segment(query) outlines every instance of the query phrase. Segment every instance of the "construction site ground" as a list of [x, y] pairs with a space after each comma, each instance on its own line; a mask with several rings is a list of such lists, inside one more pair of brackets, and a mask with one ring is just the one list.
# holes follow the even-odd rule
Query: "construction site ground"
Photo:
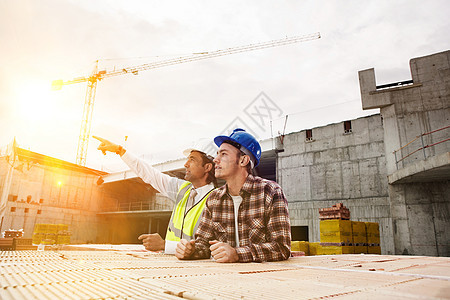
[[92, 245], [88, 246], [65, 246], [59, 249], [48, 247], [43, 251], [30, 250], [20, 251], [0, 251], [0, 262], [1, 282], [0, 299], [202, 299], [450, 299], [450, 258], [440, 257], [352, 254], [293, 257], [286, 261], [277, 262], [220, 264], [211, 259], [188, 261], [180, 261], [173, 256], [142, 250], [142, 246], [131, 246]]

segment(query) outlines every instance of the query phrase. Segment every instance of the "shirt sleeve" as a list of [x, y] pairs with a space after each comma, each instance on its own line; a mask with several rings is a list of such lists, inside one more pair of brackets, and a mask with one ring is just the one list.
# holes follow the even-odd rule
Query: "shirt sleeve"
[[164, 253], [167, 254], [175, 254], [176, 249], [178, 242], [175, 241], [165, 240], [165, 248]]
[[161, 172], [152, 166], [144, 160], [138, 158], [134, 155], [126, 151], [124, 155], [122, 155], [122, 159], [134, 173], [138, 176], [145, 182], [149, 184], [154, 188], [160, 193], [173, 201], [176, 201], [176, 196], [178, 191], [180, 187], [185, 181], [175, 177], [170, 176]]
[[267, 223], [266, 234], [270, 236], [270, 242], [256, 244], [252, 244], [248, 246], [240, 247], [235, 248], [240, 262], [251, 262], [274, 261], [279, 261], [288, 259], [290, 256], [291, 243], [290, 222], [288, 210], [288, 203], [280, 187], [278, 187], [268, 208], [268, 219]]

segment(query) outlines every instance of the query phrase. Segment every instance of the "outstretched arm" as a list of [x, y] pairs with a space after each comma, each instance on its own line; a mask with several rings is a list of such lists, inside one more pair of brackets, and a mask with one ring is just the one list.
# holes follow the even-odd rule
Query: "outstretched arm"
[[158, 170], [152, 167], [147, 161], [138, 158], [128, 151], [127, 151], [121, 146], [103, 138], [96, 136], [92, 137], [102, 142], [97, 149], [106, 154], [106, 152], [112, 152], [120, 155], [122, 159], [134, 173], [138, 176], [145, 182], [151, 185], [163, 195], [174, 201], [176, 200], [176, 195], [180, 187], [185, 181], [162, 173]]

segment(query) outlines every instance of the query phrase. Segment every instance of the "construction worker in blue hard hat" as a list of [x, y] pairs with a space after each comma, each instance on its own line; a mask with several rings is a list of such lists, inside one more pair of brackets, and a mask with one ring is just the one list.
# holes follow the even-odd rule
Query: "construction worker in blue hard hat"
[[243, 129], [237, 128], [228, 136], [218, 136], [213, 140], [219, 148], [215, 161], [215, 178], [226, 180], [226, 184], [212, 192], [207, 201], [196, 235], [196, 239], [190, 241], [183, 239], [178, 243], [175, 255], [180, 259], [196, 259], [213, 257], [217, 262], [255, 262], [284, 260], [289, 258], [291, 241], [290, 224], [287, 201], [280, 186], [276, 183], [250, 174], [252, 169], [259, 164], [261, 157], [261, 147], [257, 140]]
[[122, 160], [145, 182], [149, 184], [163, 195], [174, 201], [174, 208], [169, 222], [167, 232], [164, 240], [158, 233], [149, 233], [138, 236], [147, 250], [156, 251], [164, 250], [168, 254], [174, 254], [177, 244], [181, 238], [189, 240], [193, 239], [207, 199], [213, 190], [215, 189], [216, 181], [214, 174], [214, 166], [213, 157], [196, 148], [191, 148], [187, 149], [182, 153], [188, 158], [184, 166], [186, 170], [184, 180], [164, 174], [154, 168], [144, 160], [138, 158], [121, 146], [102, 138], [93, 136], [93, 137], [102, 142], [98, 148], [104, 153], [107, 151], [113, 152], [121, 156]]

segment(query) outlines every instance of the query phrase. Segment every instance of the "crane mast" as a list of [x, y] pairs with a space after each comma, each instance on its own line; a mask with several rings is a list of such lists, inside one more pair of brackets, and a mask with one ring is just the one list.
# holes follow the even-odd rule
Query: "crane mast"
[[92, 117], [96, 90], [98, 81], [110, 77], [128, 74], [132, 74], [136, 75], [141, 71], [159, 68], [172, 65], [185, 63], [223, 56], [280, 46], [313, 40], [320, 38], [320, 32], [302, 36], [289, 37], [282, 39], [230, 48], [209, 52], [205, 52], [197, 53], [192, 55], [175, 58], [129, 67], [123, 68], [119, 70], [107, 71], [106, 70], [98, 71], [98, 59], [90, 77], [79, 77], [68, 81], [58, 80], [52, 81], [52, 90], [59, 90], [63, 87], [61, 86], [83, 82], [88, 83], [85, 99], [82, 122], [79, 136], [76, 160], [77, 165], [85, 166], [88, 145], [90, 134]]
[[[83, 111], [83, 115], [78, 143], [76, 160], [76, 164], [83, 166], [85, 166], [86, 162], [86, 158], [87, 150], [90, 134], [92, 117], [94, 104], [95, 96], [97, 85], [98, 80], [88, 80], [88, 85], [86, 93], [84, 106]], [[96, 73], [97, 75], [98, 67], [98, 60], [97, 59], [93, 72], [93, 76], [89, 77], [93, 79]]]

